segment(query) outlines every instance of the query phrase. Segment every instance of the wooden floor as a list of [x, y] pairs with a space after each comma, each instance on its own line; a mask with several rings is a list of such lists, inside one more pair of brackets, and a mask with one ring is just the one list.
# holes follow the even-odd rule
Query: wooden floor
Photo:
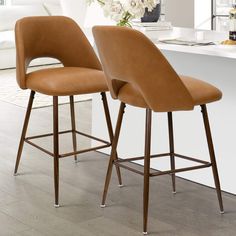
[[[53, 208], [53, 201], [54, 197], [53, 190], [52, 159], [39, 151], [27, 145], [24, 150], [18, 176], [13, 176], [14, 162], [25, 110], [19, 107], [6, 103], [0, 102], [1, 115], [0, 120], [0, 236], [14, 235], [21, 236], [40, 236], [44, 235], [53, 236], [135, 236], [142, 235], [142, 177], [126, 171], [122, 171], [125, 187], [118, 189], [116, 175], [114, 173], [108, 196], [107, 208], [103, 209], [99, 208], [108, 159], [107, 156], [94, 152], [79, 156], [80, 163], [75, 164], [72, 157], [60, 160], [60, 208]], [[236, 236], [236, 197], [228, 194], [223, 195], [226, 214], [220, 216], [215, 190], [177, 178], [177, 194], [173, 195], [171, 189], [171, 179], [166, 176], [151, 179], [151, 187], [149, 221], [149, 235], [166, 236]], [[52, 125], [51, 108], [33, 110], [29, 131], [31, 135], [51, 131]], [[91, 131], [91, 102], [84, 102], [76, 105], [79, 126], [84, 130]], [[69, 110], [67, 105], [62, 105], [60, 121], [61, 129], [70, 128]], [[68, 151], [71, 147], [71, 135], [65, 135], [61, 140], [62, 151]], [[78, 144], [82, 147], [90, 146], [90, 142], [80, 138]], [[46, 147], [51, 148], [51, 139], [39, 141]]]

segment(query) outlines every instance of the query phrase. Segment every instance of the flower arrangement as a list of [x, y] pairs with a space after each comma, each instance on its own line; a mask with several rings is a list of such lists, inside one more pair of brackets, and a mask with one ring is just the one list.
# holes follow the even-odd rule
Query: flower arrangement
[[100, 4], [106, 17], [110, 17], [112, 20], [116, 21], [118, 26], [127, 26], [131, 27], [130, 20], [137, 18], [141, 18], [144, 14], [146, 9], [150, 12], [155, 8], [158, 3], [160, 3], [160, 0], [88, 0], [89, 3], [96, 1]]

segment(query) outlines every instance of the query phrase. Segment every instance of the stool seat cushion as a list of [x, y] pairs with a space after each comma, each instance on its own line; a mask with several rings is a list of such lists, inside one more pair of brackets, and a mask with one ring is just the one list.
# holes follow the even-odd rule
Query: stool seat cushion
[[[186, 76], [180, 76], [180, 78], [183, 83], [189, 92], [191, 96], [193, 99], [194, 105], [200, 105], [210, 103], [221, 99], [222, 95], [221, 91], [212, 85], [206, 82], [193, 78]], [[128, 83], [126, 83], [119, 91], [118, 98], [124, 103], [139, 107], [146, 108], [150, 108], [143, 97], [139, 90], [132, 85]], [[157, 94], [158, 92], [158, 87], [157, 89]]]
[[37, 70], [37, 71], [26, 74], [26, 87], [32, 90], [38, 92], [48, 95], [57, 96], [66, 96], [84, 94], [108, 91], [106, 80], [103, 71], [94, 69], [78, 67], [63, 67], [59, 68], [54, 68]]
[[193, 78], [186, 76], [180, 76], [181, 79], [184, 84], [190, 93], [191, 97], [192, 96], [194, 103], [194, 105], [201, 105], [217, 101], [221, 99], [222, 97], [222, 93], [219, 89], [212, 85], [206, 82]]

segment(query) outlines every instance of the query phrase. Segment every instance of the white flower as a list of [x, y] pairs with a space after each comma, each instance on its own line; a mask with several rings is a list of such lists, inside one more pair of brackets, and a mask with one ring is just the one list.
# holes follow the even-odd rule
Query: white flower
[[124, 3], [124, 7], [125, 11], [128, 11], [132, 16], [132, 18], [139, 18], [143, 16], [145, 11], [145, 8], [141, 0], [125, 0]]
[[104, 5], [102, 7], [104, 12], [104, 16], [110, 16], [112, 20], [119, 21], [122, 17], [124, 13], [124, 10], [122, 5], [120, 1], [114, 0], [116, 1], [110, 0], [105, 0], [104, 3]]
[[130, 21], [133, 18], [141, 18], [144, 14], [147, 7], [148, 11], [152, 11], [160, 1], [161, 0], [85, 0], [89, 3], [94, 2], [92, 1], [97, 1], [101, 6], [103, 8], [104, 16], [108, 16], [112, 19], [118, 22], [122, 20]]

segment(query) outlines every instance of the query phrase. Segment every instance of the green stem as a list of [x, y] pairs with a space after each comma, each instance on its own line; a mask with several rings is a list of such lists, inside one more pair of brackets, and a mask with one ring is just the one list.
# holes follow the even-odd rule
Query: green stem
[[102, 5], [106, 5], [105, 4], [102, 0], [97, 0], [98, 3]]
[[126, 10], [124, 18], [125, 20], [129, 20], [130, 19], [132, 15], [127, 11]]
[[123, 19], [120, 20], [117, 24], [117, 26], [125, 26], [132, 27], [128, 20], [127, 20], [123, 18]]
[[129, 22], [129, 21], [132, 16], [128, 11], [126, 11], [123, 16], [121, 20], [116, 24], [119, 26], [125, 26], [132, 27], [130, 23]]

